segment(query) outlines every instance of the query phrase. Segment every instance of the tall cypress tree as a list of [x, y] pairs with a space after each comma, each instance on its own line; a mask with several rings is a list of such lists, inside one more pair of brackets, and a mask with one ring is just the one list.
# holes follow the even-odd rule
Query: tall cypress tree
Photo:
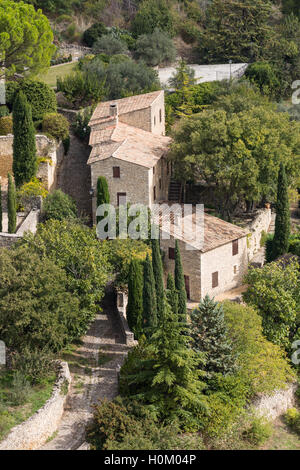
[[167, 290], [166, 292], [167, 296], [167, 300], [171, 308], [172, 312], [176, 315], [178, 315], [178, 294], [176, 290], [174, 278], [171, 273], [168, 273], [167, 282]]
[[144, 265], [144, 275], [143, 298], [143, 327], [147, 336], [151, 334], [151, 330], [153, 330], [157, 325], [157, 305], [155, 285], [152, 263], [150, 259], [149, 255], [147, 255]]
[[3, 229], [2, 220], [2, 214], [3, 216], [2, 211], [2, 194], [1, 183], [0, 185], [0, 231], [1, 233]]
[[176, 239], [175, 248], [175, 269], [174, 274], [175, 282], [175, 286], [178, 293], [178, 314], [182, 316], [182, 319], [186, 320], [187, 309], [186, 311], [187, 296], [185, 286], [184, 276], [179, 247], [178, 241]]
[[13, 147], [13, 170], [16, 186], [19, 187], [23, 184], [31, 180], [35, 176], [37, 169], [36, 142], [35, 139], [35, 131], [32, 119], [31, 107], [23, 93], [19, 92], [14, 102], [13, 109], [13, 132], [14, 136]]
[[159, 240], [155, 239], [151, 239], [152, 249], [152, 263], [155, 282], [156, 293], [157, 303], [157, 312], [158, 320], [160, 319], [163, 313], [164, 305], [164, 299], [165, 295], [164, 291], [163, 272], [163, 268], [159, 244]]
[[206, 296], [200, 303], [197, 309], [192, 312], [191, 317], [190, 335], [193, 340], [193, 349], [197, 352], [202, 352], [206, 353], [206, 357], [205, 370], [210, 378], [213, 373], [218, 373], [227, 374], [235, 370], [236, 359], [232, 351], [232, 344], [229, 338], [225, 321], [222, 305], [218, 303]]
[[15, 233], [16, 229], [16, 198], [15, 185], [10, 174], [8, 174], [8, 191], [7, 196], [8, 218], [8, 232], [11, 233]]
[[130, 264], [129, 271], [128, 288], [128, 292], [127, 317], [127, 321], [130, 328], [134, 333], [137, 338], [139, 338], [142, 332], [143, 310], [143, 274], [142, 267], [141, 263], [137, 260], [133, 259]]
[[[100, 205], [105, 204], [109, 204], [110, 202], [110, 196], [108, 187], [108, 183], [105, 177], [103, 176], [99, 176], [97, 180], [97, 209]], [[102, 217], [97, 217], [97, 224], [102, 218]], [[107, 217], [106, 216], [106, 212], [103, 217]]]
[[286, 174], [284, 165], [281, 163], [278, 176], [277, 197], [276, 209], [275, 232], [273, 242], [273, 260], [284, 254], [288, 252], [290, 231], [290, 212], [288, 192], [288, 187]]

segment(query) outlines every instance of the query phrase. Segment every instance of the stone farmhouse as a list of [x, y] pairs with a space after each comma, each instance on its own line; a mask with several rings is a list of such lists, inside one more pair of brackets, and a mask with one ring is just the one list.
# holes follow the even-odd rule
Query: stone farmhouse
[[[95, 222], [97, 178], [104, 175], [108, 181], [111, 203], [116, 206], [122, 203], [140, 203], [152, 208], [169, 199], [169, 188], [171, 180], [171, 166], [166, 157], [171, 138], [165, 136], [164, 92], [159, 91], [131, 97], [109, 102], [100, 103], [95, 110], [89, 124], [91, 128], [90, 144], [92, 148], [88, 162], [91, 169], [93, 216]], [[187, 251], [190, 237], [173, 221], [170, 225], [169, 239], [165, 239], [161, 230], [161, 247], [165, 254], [164, 259], [166, 271], [174, 272], [174, 253], [175, 239], [179, 240], [188, 298], [193, 301], [198, 301], [207, 294], [214, 296], [238, 286], [241, 282], [248, 266], [247, 239], [247, 231], [210, 215], [204, 214], [204, 244], [200, 246], [196, 244]], [[184, 218], [180, 218], [180, 223], [184, 224]]]

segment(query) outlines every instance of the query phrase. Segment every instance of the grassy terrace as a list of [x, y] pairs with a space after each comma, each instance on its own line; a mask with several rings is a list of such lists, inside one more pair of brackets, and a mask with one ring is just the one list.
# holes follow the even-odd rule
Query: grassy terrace
[[42, 407], [51, 396], [56, 377], [55, 373], [51, 375], [41, 383], [37, 385], [26, 387], [22, 386], [22, 384], [13, 383], [13, 376], [11, 372], [3, 371], [0, 370], [0, 440], [2, 440], [9, 432], [13, 427], [23, 422], [35, 413], [38, 409]]
[[67, 63], [50, 67], [46, 74], [40, 75], [39, 78], [41, 80], [48, 84], [51, 87], [56, 87], [56, 82], [58, 77], [62, 77], [68, 74], [73, 71], [77, 63], [75, 62], [71, 62], [73, 63]]

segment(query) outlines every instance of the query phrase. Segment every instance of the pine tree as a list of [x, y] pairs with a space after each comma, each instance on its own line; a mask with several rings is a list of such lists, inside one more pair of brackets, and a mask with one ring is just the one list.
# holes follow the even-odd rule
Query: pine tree
[[178, 293], [178, 314], [181, 315], [183, 320], [185, 320], [187, 312], [186, 310], [187, 296], [185, 287], [185, 283], [182, 264], [181, 259], [178, 241], [176, 239], [175, 248], [175, 270], [174, 272], [175, 286]]
[[178, 315], [178, 294], [176, 290], [174, 278], [171, 273], [168, 273], [167, 282], [167, 290], [166, 292], [167, 296], [167, 300], [171, 308], [172, 312], [176, 315]]
[[190, 335], [193, 340], [193, 349], [197, 352], [204, 352], [206, 356], [205, 370], [210, 378], [213, 373], [221, 373], [225, 375], [234, 371], [236, 362], [235, 357], [232, 351], [232, 345], [227, 332], [222, 305], [218, 303], [206, 296], [195, 310], [191, 313], [191, 320]]
[[1, 233], [3, 229], [2, 220], [2, 215], [3, 217], [2, 210], [2, 192], [1, 183], [0, 185], [0, 231]]
[[149, 255], [147, 255], [144, 265], [144, 275], [143, 298], [143, 328], [147, 336], [151, 334], [153, 330], [157, 325], [157, 305], [155, 285], [152, 263], [150, 259]]
[[276, 259], [280, 256], [288, 252], [290, 231], [290, 212], [288, 192], [288, 187], [286, 174], [284, 165], [281, 163], [278, 176], [277, 196], [276, 211], [275, 230], [273, 242], [273, 259]]
[[130, 264], [129, 270], [128, 289], [128, 293], [127, 316], [127, 320], [129, 327], [134, 333], [138, 339], [142, 332], [143, 305], [143, 273], [141, 264], [137, 259], [133, 259]]
[[15, 185], [10, 174], [8, 174], [8, 191], [7, 196], [8, 218], [8, 232], [11, 233], [15, 233], [16, 229], [16, 198]]
[[[100, 205], [105, 204], [109, 204], [110, 202], [110, 197], [107, 180], [104, 176], [99, 176], [97, 180], [97, 209]], [[97, 224], [103, 218], [105, 218], [107, 214], [105, 213], [103, 217], [97, 217]]]
[[163, 272], [163, 268], [160, 250], [159, 242], [156, 238], [151, 240], [152, 246], [152, 263], [155, 282], [156, 293], [157, 305], [157, 311], [158, 321], [161, 317], [163, 312], [164, 306], [164, 299], [165, 295], [164, 291]]
[[13, 147], [13, 170], [16, 186], [19, 187], [23, 184], [30, 181], [35, 176], [37, 169], [36, 142], [35, 139], [35, 131], [32, 119], [31, 107], [23, 93], [19, 92], [14, 102], [13, 109], [13, 132], [14, 136]]
[[203, 373], [199, 370], [204, 355], [198, 354], [189, 347], [189, 338], [183, 334], [186, 328], [184, 323], [178, 321], [178, 317], [172, 311], [165, 298], [164, 307], [158, 326], [145, 347], [140, 347], [140, 354], [135, 354], [133, 361], [130, 355], [123, 368], [120, 379], [120, 392], [134, 399], [138, 398], [145, 406], [150, 405], [152, 411], [156, 413], [161, 420], [173, 421], [179, 418], [182, 428], [199, 428], [201, 424], [199, 418], [200, 413], [206, 409], [205, 402], [202, 392], [204, 385], [201, 379]]

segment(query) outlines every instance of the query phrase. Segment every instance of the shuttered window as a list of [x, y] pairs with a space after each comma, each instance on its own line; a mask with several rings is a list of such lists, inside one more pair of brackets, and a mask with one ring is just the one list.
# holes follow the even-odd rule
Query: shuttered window
[[175, 248], [171, 247], [169, 247], [169, 259], [170, 259], [174, 260], [175, 258]]
[[232, 243], [232, 255], [234, 256], [238, 254], [239, 249], [238, 244], [238, 240], [234, 240]]
[[113, 177], [116, 178], [120, 178], [120, 167], [118, 166], [114, 166], [113, 169]]
[[212, 288], [214, 288], [218, 286], [218, 272], [214, 272], [213, 274], [212, 272]]

